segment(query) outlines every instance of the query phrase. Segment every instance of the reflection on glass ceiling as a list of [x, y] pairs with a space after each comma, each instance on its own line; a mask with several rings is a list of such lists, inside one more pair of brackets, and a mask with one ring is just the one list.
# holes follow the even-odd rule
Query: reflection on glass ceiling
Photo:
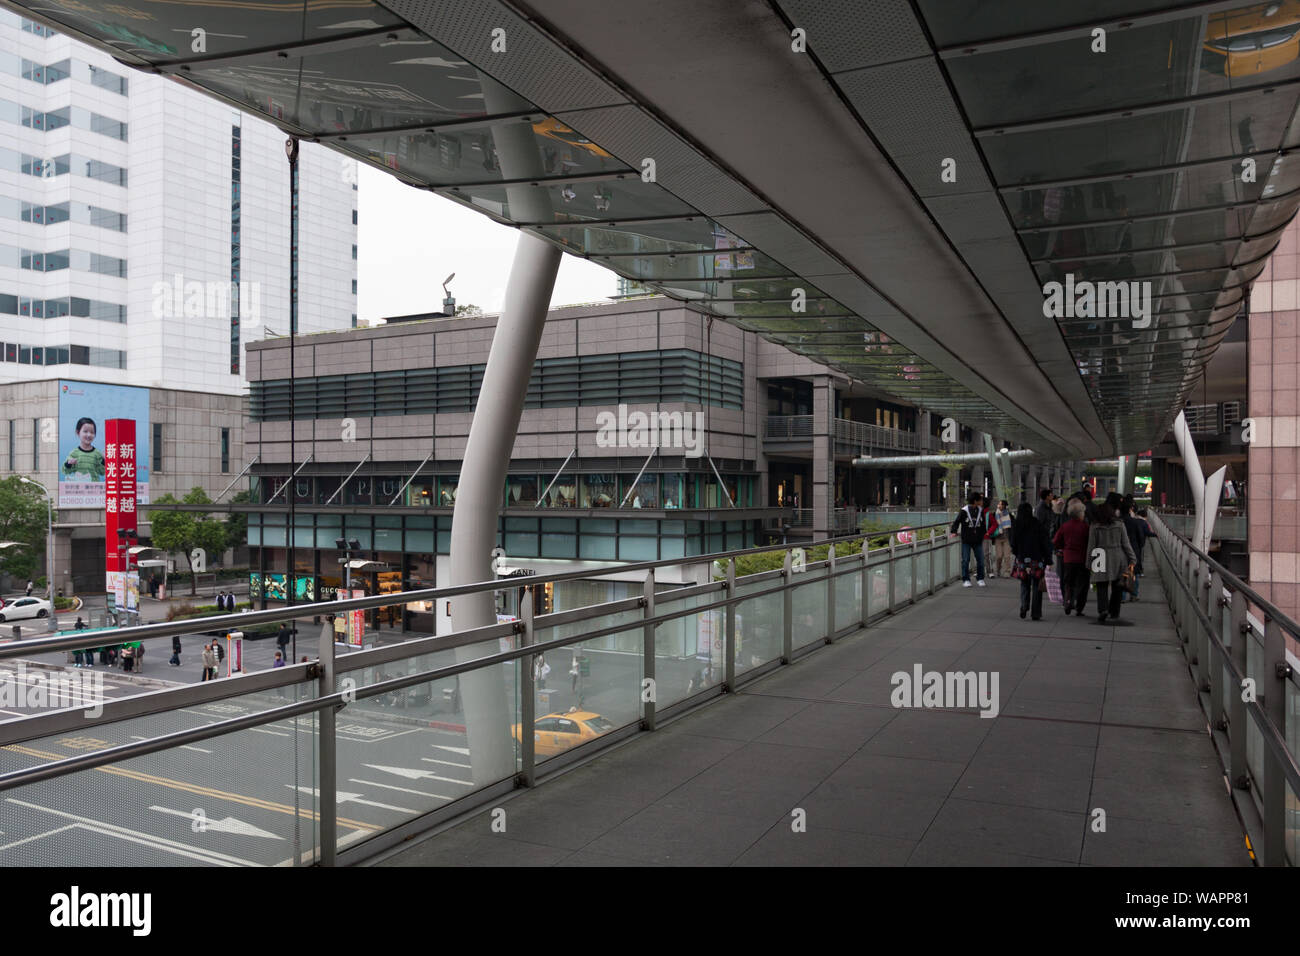
[[[1111, 318], [1063, 318], [1055, 322], [1097, 410], [1118, 448], [1136, 451], [1157, 440], [1208, 361], [1300, 200], [1300, 158], [1284, 155], [1300, 138], [1295, 120], [1300, 77], [1300, 0], [1170, 12], [1168, 0], [1046, 4], [1038, 0], [917, 0], [919, 10], [1025, 258], [1040, 281], [1150, 282], [1152, 313], [1149, 327]], [[481, 69], [380, 6], [363, 0], [244, 0], [196, 4], [182, 0], [34, 0], [19, 5], [133, 64], [172, 75], [273, 121], [289, 132], [317, 140], [511, 225], [526, 227], [564, 249], [843, 371], [874, 389], [1049, 452], [1067, 452], [888, 336], [764, 250], [710, 219], [558, 119], [515, 97], [506, 111]], [[525, 180], [507, 176], [500, 151], [530, 150], [522, 167], [537, 171]], [[1097, 23], [1109, 27], [1105, 54], [1092, 52], [1089, 34]], [[196, 26], [207, 28], [201, 52], [191, 40]], [[791, 307], [799, 289], [807, 297], [800, 312]], [[1243, 159], [1254, 163], [1255, 177], [1242, 176]]]
[[[1119, 319], [1062, 319], [1058, 323], [1098, 410], [1120, 446], [1133, 449], [1159, 437], [1200, 376], [1300, 202], [1300, 157], [1285, 155], [1300, 142], [1297, 114], [1300, 74], [1300, 1], [1241, 4], [1226, 10], [1201, 3], [1180, 14], [1164, 1], [1055, 4], [1018, 0], [978, 6], [956, 0], [918, 1], [1007, 213], [1040, 280], [1149, 281], [1153, 297], [1153, 322], [1146, 330]], [[1106, 28], [1106, 51], [1094, 53], [1091, 30]]]

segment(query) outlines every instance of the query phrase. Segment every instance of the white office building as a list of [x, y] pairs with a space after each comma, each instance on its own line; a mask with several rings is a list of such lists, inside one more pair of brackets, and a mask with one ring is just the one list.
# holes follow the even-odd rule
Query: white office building
[[[244, 344], [286, 332], [289, 324], [289, 168], [282, 134], [267, 123], [165, 79], [131, 70], [110, 57], [8, 11], [0, 10], [0, 343], [0, 384], [64, 378], [235, 396], [246, 394]], [[307, 142], [300, 157], [300, 227], [299, 332], [338, 330], [356, 324], [356, 163]]]

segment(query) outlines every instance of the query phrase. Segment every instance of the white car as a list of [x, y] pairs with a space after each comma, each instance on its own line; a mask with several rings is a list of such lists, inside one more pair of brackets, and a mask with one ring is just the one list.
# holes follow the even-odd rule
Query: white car
[[52, 612], [52, 604], [48, 601], [33, 597], [19, 597], [3, 604], [0, 608], [0, 622], [4, 622], [32, 618], [47, 618]]

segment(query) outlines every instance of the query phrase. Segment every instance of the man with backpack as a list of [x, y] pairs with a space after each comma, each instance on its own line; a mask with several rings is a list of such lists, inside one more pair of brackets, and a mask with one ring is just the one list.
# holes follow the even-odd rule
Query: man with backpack
[[959, 511], [950, 528], [950, 533], [961, 535], [961, 575], [964, 587], [972, 587], [969, 577], [969, 562], [973, 551], [977, 565], [977, 582], [979, 587], [986, 587], [983, 548], [983, 541], [987, 528], [987, 516], [981, 505], [983, 498], [979, 493], [972, 493], [969, 498], [969, 503]]

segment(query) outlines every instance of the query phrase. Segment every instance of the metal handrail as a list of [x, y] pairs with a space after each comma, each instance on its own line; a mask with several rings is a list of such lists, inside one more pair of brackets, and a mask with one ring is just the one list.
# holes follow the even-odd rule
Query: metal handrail
[[[233, 631], [262, 624], [439, 599], [490, 591], [508, 590], [519, 584], [494, 580], [463, 585], [391, 593], [272, 609], [118, 628], [110, 634], [101, 630], [87, 636], [37, 638], [0, 646], [0, 660], [27, 656], [37, 653], [80, 650], [91, 647], [213, 631]], [[530, 586], [573, 580], [582, 580], [672, 566], [704, 564], [719, 560], [780, 551], [794, 545], [763, 545], [703, 555], [624, 564], [608, 568], [586, 569], [531, 576], [527, 580]], [[881, 536], [881, 531], [869, 534], [857, 533], [825, 538], [798, 545], [804, 547], [815, 547]], [[946, 527], [942, 522], [909, 530]]]
[[[1285, 841], [1287, 832], [1285, 786], [1300, 795], [1300, 764], [1288, 745], [1285, 731], [1286, 710], [1285, 691], [1274, 691], [1271, 682], [1257, 695], [1237, 694], [1237, 689], [1246, 686], [1249, 649], [1239, 642], [1251, 640], [1256, 628], [1250, 623], [1246, 603], [1252, 603], [1265, 614], [1264, 639], [1256, 642], [1263, 656], [1263, 677], [1296, 684], [1296, 676], [1282, 634], [1283, 629], [1294, 638], [1300, 627], [1216, 561], [1176, 533], [1153, 511], [1150, 518], [1160, 544], [1159, 565], [1163, 577], [1171, 578], [1177, 587], [1168, 593], [1175, 625], [1186, 647], [1184, 653], [1194, 671], [1198, 693], [1209, 691], [1208, 720], [1228, 738], [1230, 749], [1224, 769], [1236, 789], [1248, 789], [1253, 776], [1247, 755], [1245, 722], [1247, 718], [1255, 725], [1263, 745], [1262, 781], [1256, 780], [1264, 794], [1257, 807], [1264, 832], [1258, 848], [1265, 865], [1284, 865], [1287, 861]], [[1227, 633], [1231, 646], [1225, 645], [1220, 629], [1207, 611], [1210, 607], [1230, 610], [1228, 614], [1241, 634]], [[1197, 578], [1205, 595], [1198, 594]], [[1225, 670], [1232, 680], [1225, 683]]]
[[[727, 586], [728, 596], [704, 605], [692, 606], [547, 641], [531, 643], [510, 650], [319, 696], [313, 699], [195, 728], [0, 774], [0, 791], [6, 790], [156, 752], [296, 716], [403, 689], [479, 669], [638, 628], [650, 628], [681, 618], [716, 610], [900, 560], [914, 559], [921, 550], [896, 551], [892, 546], [863, 551], [863, 565], [834, 570], [829, 559], [808, 564], [808, 572], [824, 568], [828, 573], [797, 581], [787, 579], [783, 571], [780, 585], [741, 595]], [[0, 723], [0, 730], [22, 729], [21, 735], [7, 734], [0, 741], [6, 744], [40, 738], [60, 730], [45, 725], [84, 711], [85, 705]], [[265, 690], [311, 682], [316, 674], [312, 664], [295, 665], [290, 675], [303, 671], [303, 677], [260, 674], [257, 688], [239, 687], [237, 681], [224, 682], [231, 692], [220, 696], [243, 696], [250, 690]], [[475, 633], [502, 628], [498, 625], [447, 637], [472, 638], [458, 643], [478, 643], [491, 637]], [[924, 538], [926, 552], [942, 548], [950, 543], [948, 536]], [[168, 696], [192, 696], [193, 688], [185, 687], [149, 695], [158, 700]], [[359, 653], [339, 661], [350, 671], [374, 664], [357, 660]], [[130, 717], [169, 712], [171, 705], [145, 709], [133, 708]], [[609, 614], [606, 604], [577, 610], [589, 611], [592, 618]], [[107, 701], [104, 715], [95, 723], [115, 723], [127, 717], [107, 714]], [[871, 555], [889, 551], [889, 561], [870, 563]], [[549, 615], [537, 618], [532, 630], [555, 626], [545, 621]], [[404, 656], [410, 657], [450, 647], [446, 644]], [[790, 547], [757, 549], [766, 553], [789, 551]], [[854, 536], [864, 540], [874, 536]], [[396, 646], [413, 649], [410, 644]]]

